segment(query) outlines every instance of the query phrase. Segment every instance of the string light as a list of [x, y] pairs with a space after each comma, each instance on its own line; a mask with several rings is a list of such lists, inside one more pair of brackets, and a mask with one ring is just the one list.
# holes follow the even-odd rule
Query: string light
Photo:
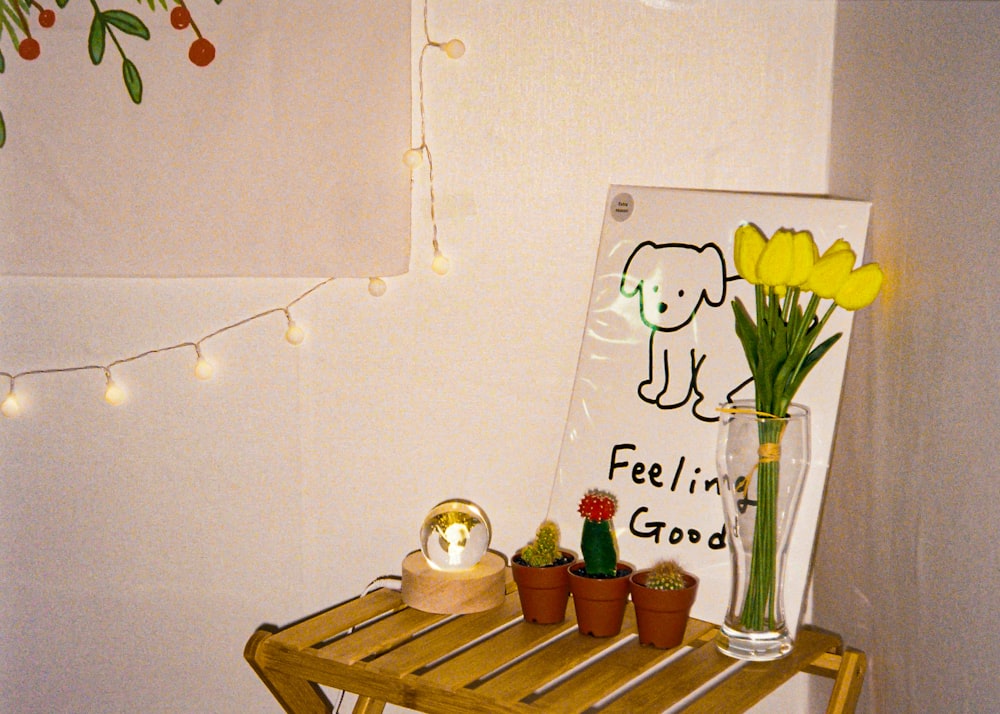
[[432, 270], [437, 274], [443, 276], [449, 271], [450, 265], [449, 259], [436, 249], [432, 263]]
[[[9, 418], [21, 415], [22, 408], [14, 387], [15, 380], [19, 378], [95, 370], [101, 371], [105, 377], [104, 401], [116, 407], [126, 401], [127, 393], [112, 379], [111, 368], [177, 349], [193, 348], [197, 354], [193, 372], [198, 380], [208, 380], [214, 375], [214, 367], [201, 353], [201, 344], [209, 339], [280, 311], [288, 320], [284, 337], [291, 345], [301, 345], [305, 338], [305, 331], [293, 321], [289, 308], [335, 279], [331, 277], [317, 283], [282, 307], [271, 308], [218, 329], [194, 341], [187, 341], [165, 347], [153, 349], [113, 361], [106, 365], [89, 364], [77, 366], [26, 370], [15, 373], [0, 371], [0, 376], [9, 379], [8, 393], [0, 404], [0, 413]], [[429, 48], [439, 48], [449, 59], [460, 59], [465, 53], [466, 47], [460, 39], [454, 38], [443, 43], [432, 41], [429, 34], [428, 17], [428, 1], [424, 0], [423, 25], [425, 44], [420, 53], [418, 76], [419, 88], [420, 145], [409, 149], [403, 155], [404, 164], [412, 170], [418, 168], [427, 158], [433, 255], [431, 269], [438, 275], [446, 275], [450, 268], [450, 261], [439, 248], [433, 161], [426, 139], [426, 111], [424, 99], [424, 58]], [[367, 291], [374, 297], [382, 297], [387, 291], [386, 281], [379, 277], [370, 277]]]
[[460, 40], [456, 38], [441, 45], [442, 49], [449, 58], [454, 59], [459, 59], [465, 54], [465, 44]]
[[420, 149], [411, 148], [404, 152], [403, 161], [406, 166], [412, 170], [418, 167], [422, 163], [423, 157], [422, 150]]
[[116, 384], [112, 378], [110, 369], [105, 368], [106, 382], [106, 389], [104, 395], [104, 399], [109, 405], [118, 406], [122, 404], [126, 398], [125, 392], [120, 386]]
[[292, 318], [290, 313], [286, 308], [285, 313], [287, 321], [287, 328], [285, 334], [286, 341], [292, 345], [299, 345], [304, 341], [305, 335], [304, 330], [295, 323]]
[[[443, 276], [449, 272], [450, 262], [440, 249], [436, 216], [436, 200], [434, 184], [434, 169], [432, 155], [426, 139], [426, 111], [424, 97], [424, 58], [429, 48], [439, 48], [449, 59], [460, 59], [464, 54], [466, 49], [464, 44], [460, 39], [454, 38], [443, 43], [431, 41], [428, 22], [428, 1], [424, 0], [423, 11], [423, 25], [425, 44], [421, 51], [418, 66], [418, 83], [420, 126], [420, 145], [407, 150], [403, 155], [403, 162], [411, 171], [420, 166], [425, 158], [428, 168], [430, 215], [434, 256], [431, 267], [434, 273]], [[372, 291], [371, 284], [368, 291]]]
[[9, 391], [1, 404], [0, 402], [0, 411], [6, 418], [13, 418], [18, 417], [21, 411], [21, 407], [14, 389], [14, 379], [10, 377]]
[[213, 375], [214, 371], [214, 366], [201, 354], [200, 344], [196, 343], [194, 346], [196, 353], [196, 363], [193, 371], [196, 378], [203, 381], [210, 379]]
[[[203, 356], [201, 347], [204, 342], [221, 334], [277, 313], [285, 315], [287, 324], [285, 339], [293, 345], [301, 344], [305, 338], [305, 331], [292, 320], [289, 309], [308, 296], [337, 279], [332, 277], [317, 283], [283, 306], [265, 310], [218, 329], [194, 341], [187, 341], [161, 348], [151, 349], [135, 355], [115, 360], [106, 365], [88, 364], [79, 366], [26, 370], [18, 373], [0, 372], [0, 376], [8, 378], [9, 384], [8, 394], [0, 404], [0, 413], [11, 418], [21, 415], [21, 406], [14, 389], [15, 380], [27, 377], [86, 371], [100, 371], [105, 377], [104, 401], [116, 407], [125, 401], [127, 394], [112, 378], [111, 368], [179, 349], [194, 349], [196, 356], [194, 374], [200, 380], [208, 380], [214, 373], [214, 366]], [[385, 293], [386, 285], [380, 278], [372, 278], [369, 284], [369, 292], [377, 296]]]
[[380, 297], [384, 295], [387, 289], [387, 285], [383, 279], [376, 277], [369, 278], [368, 292], [374, 297]]

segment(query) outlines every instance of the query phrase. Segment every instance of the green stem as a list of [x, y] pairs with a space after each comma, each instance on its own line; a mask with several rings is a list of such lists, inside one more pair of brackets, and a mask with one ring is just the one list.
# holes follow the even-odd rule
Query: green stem
[[[812, 336], [803, 348], [794, 367], [783, 381], [783, 386], [796, 383], [800, 369], [819, 335], [836, 308], [836, 303], [831, 303], [826, 312], [811, 332]], [[775, 402], [774, 407], [779, 410], [772, 413], [778, 416], [785, 416], [794, 394], [775, 394]], [[814, 300], [818, 305], [818, 298], [813, 294], [808, 307], [811, 313], [818, 306], [814, 304]], [[805, 330], [802, 335], [796, 337], [796, 341], [809, 334], [810, 330]], [[812, 321], [811, 314], [808, 322]]]
[[[747, 591], [740, 617], [741, 624], [748, 630], [761, 631], [775, 627], [777, 618], [777, 526], [776, 522], [779, 478], [779, 461], [761, 457], [757, 469], [757, 502]], [[780, 444], [785, 420], [760, 419], [758, 430], [760, 444]]]
[[121, 44], [116, 36], [113, 28], [101, 17], [102, 12], [96, 1], [97, 0], [90, 0], [92, 7], [97, 15], [100, 17], [100, 20], [106, 31], [119, 52], [123, 60], [128, 59]]

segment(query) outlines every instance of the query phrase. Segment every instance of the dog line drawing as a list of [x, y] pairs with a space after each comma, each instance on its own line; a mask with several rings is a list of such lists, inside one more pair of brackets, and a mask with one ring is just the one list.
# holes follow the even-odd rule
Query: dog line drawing
[[[620, 293], [627, 298], [638, 297], [640, 318], [650, 330], [647, 377], [638, 384], [638, 396], [645, 402], [656, 405], [662, 409], [677, 409], [689, 404], [694, 416], [703, 421], [718, 421], [718, 415], [700, 415], [699, 406], [705, 397], [698, 384], [698, 376], [707, 356], [698, 352], [696, 312], [704, 306], [714, 308], [724, 304], [729, 280], [740, 279], [738, 275], [727, 277], [725, 261], [722, 251], [714, 242], [701, 245], [644, 241], [635, 247], [623, 266]], [[744, 382], [729, 393], [734, 394], [748, 382]]]

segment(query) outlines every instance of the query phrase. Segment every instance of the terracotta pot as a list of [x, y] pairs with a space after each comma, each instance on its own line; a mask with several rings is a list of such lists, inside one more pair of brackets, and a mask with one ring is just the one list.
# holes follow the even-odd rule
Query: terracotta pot
[[575, 555], [566, 551], [561, 551], [565, 562], [545, 567], [533, 567], [520, 563], [520, 550], [512, 559], [511, 564], [513, 577], [517, 586], [522, 611], [525, 621], [540, 624], [554, 624], [564, 621], [569, 595], [569, 581], [568, 568], [575, 560]]
[[645, 583], [650, 570], [644, 570], [634, 573], [629, 580], [629, 588], [635, 611], [638, 635], [640, 644], [648, 644], [657, 648], [670, 649], [682, 643], [690, 611], [696, 597], [699, 579], [685, 572], [684, 577], [687, 587], [680, 590], [657, 590], [646, 587]]
[[617, 569], [626, 573], [612, 578], [597, 578], [584, 576], [585, 563], [578, 563], [570, 566], [568, 570], [571, 590], [580, 633], [597, 637], [609, 637], [620, 633], [629, 594], [629, 577], [634, 570], [628, 564], [618, 562]]

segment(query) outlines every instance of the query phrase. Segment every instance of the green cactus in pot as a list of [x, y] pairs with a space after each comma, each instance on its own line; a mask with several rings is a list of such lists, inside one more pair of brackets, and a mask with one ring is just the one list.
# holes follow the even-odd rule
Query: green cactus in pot
[[560, 533], [558, 525], [550, 520], [546, 520], [541, 523], [536, 532], [535, 540], [522, 549], [520, 555], [525, 564], [534, 567], [545, 567], [554, 564], [563, 557], [559, 547]]
[[614, 577], [617, 572], [618, 553], [617, 542], [611, 521], [617, 509], [617, 498], [609, 492], [598, 489], [589, 489], [579, 503], [578, 511], [584, 520], [581, 542], [581, 549], [587, 576]]
[[658, 561], [651, 569], [645, 580], [645, 587], [656, 590], [683, 590], [687, 585], [684, 577], [685, 573], [675, 559]]

